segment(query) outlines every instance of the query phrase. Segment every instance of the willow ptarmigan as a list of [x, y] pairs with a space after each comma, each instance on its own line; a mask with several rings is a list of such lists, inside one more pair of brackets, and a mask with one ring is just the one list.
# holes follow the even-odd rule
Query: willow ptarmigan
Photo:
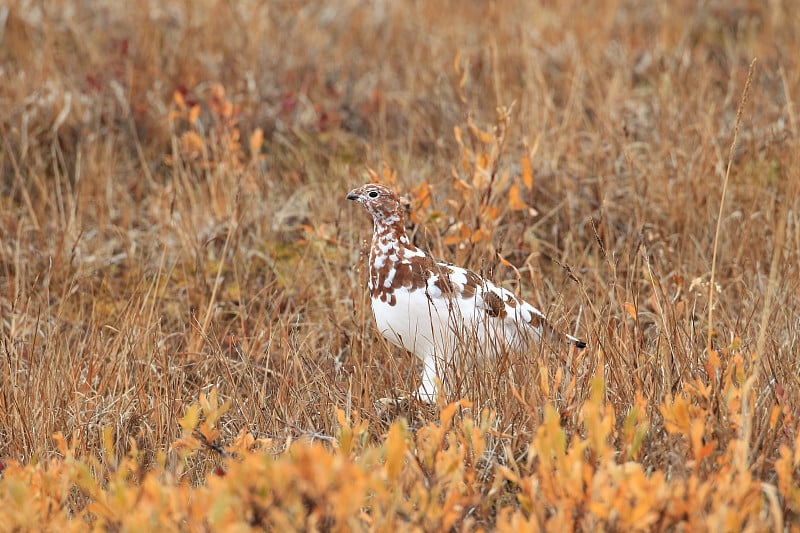
[[369, 286], [373, 312], [379, 331], [388, 341], [413, 353], [422, 360], [424, 367], [422, 382], [418, 392], [420, 398], [428, 402], [435, 401], [435, 379], [455, 354], [463, 353], [462, 344], [473, 342], [477, 353], [482, 356], [491, 355], [503, 350], [524, 351], [534, 342], [539, 342], [543, 333], [549, 338], [563, 339], [578, 349], [585, 348], [585, 343], [569, 335], [559, 335], [549, 327], [542, 312], [533, 306], [471, 271], [451, 264], [437, 261], [412, 244], [405, 230], [403, 210], [397, 195], [388, 187], [377, 184], [367, 184], [348, 193], [346, 198], [361, 203], [373, 218], [374, 228], [369, 260]]

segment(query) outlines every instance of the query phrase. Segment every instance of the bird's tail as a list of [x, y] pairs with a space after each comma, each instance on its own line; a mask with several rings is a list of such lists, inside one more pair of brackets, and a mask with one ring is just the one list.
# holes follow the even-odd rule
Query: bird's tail
[[569, 342], [571, 342], [574, 347], [580, 350], [581, 350], [587, 347], [587, 343], [571, 335], [567, 334], [565, 334], [565, 336]]
[[555, 346], [561, 345], [566, 340], [570, 348], [580, 351], [586, 348], [587, 343], [569, 334], [564, 333], [551, 326], [547, 321], [542, 324], [547, 340]]

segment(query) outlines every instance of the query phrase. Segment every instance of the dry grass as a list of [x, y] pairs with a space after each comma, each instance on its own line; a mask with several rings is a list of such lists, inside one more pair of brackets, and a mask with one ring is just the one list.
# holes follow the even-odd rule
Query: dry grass
[[[437, 411], [412, 403], [387, 410], [378, 399], [402, 395], [417, 388], [419, 364], [378, 338], [365, 293], [364, 251], [371, 230], [367, 215], [343, 200], [347, 190], [369, 179], [368, 167], [411, 197], [415, 240], [437, 256], [480, 270], [544, 308], [554, 322], [588, 340], [592, 348], [580, 359], [546, 351], [493, 362], [488, 371], [455, 368], [460, 395], [475, 402], [457, 415], [494, 411], [488, 454], [500, 465], [524, 456], [542, 422], [545, 405], [553, 406], [568, 437], [585, 433], [580, 413], [595, 378], [600, 378], [619, 431], [632, 406], [642, 406], [650, 427], [633, 457], [649, 473], [659, 472], [669, 479], [711, 476], [732, 441], [743, 445], [743, 460], [755, 479], [774, 485], [780, 446], [794, 446], [800, 414], [800, 178], [797, 103], [800, 99], [800, 12], [787, 2], [724, 1], [655, 3], [642, 1], [446, 3], [341, 1], [330, 5], [246, 2], [32, 2], [14, 0], [0, 11], [0, 458], [24, 463], [60, 455], [56, 433], [74, 436], [77, 454], [100, 454], [106, 427], [120, 457], [135, 444], [147, 465], [182, 435], [178, 420], [199, 396], [214, 388], [232, 405], [219, 423], [223, 445], [244, 429], [281, 447], [291, 438], [334, 438], [340, 425], [335, 408], [368, 423], [367, 441], [380, 443], [394, 418], [407, 417], [412, 430], [438, 418]], [[701, 461], [668, 417], [675, 398], [685, 398], [704, 423], [701, 441], [716, 444]], [[724, 197], [723, 188], [740, 100], [752, 58], [758, 58]], [[208, 465], [199, 460], [190, 475], [203, 479]], [[799, 518], [780, 495], [786, 521]], [[713, 331], [708, 328], [710, 287], [713, 295]], [[514, 187], [525, 207], [510, 200]], [[723, 199], [718, 241], [714, 232]]]

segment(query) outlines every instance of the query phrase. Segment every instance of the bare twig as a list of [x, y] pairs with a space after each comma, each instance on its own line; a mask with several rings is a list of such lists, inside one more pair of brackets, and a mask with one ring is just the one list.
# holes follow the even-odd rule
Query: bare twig
[[726, 195], [736, 144], [741, 122], [741, 118], [743, 110], [748, 98], [752, 83], [752, 79], [757, 59], [754, 57], [750, 65], [746, 82], [738, 108], [733, 139], [730, 148], [729, 156], [723, 186], [715, 234], [711, 272], [708, 293], [708, 328], [706, 348], [709, 354], [712, 348], [711, 342], [713, 330], [713, 301], [715, 274], [720, 230]]

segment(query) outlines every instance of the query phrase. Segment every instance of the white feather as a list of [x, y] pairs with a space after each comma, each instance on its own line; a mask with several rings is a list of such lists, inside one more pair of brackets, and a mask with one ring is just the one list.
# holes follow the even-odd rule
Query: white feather
[[[474, 295], [466, 298], [461, 297], [468, 279], [466, 270], [457, 266], [441, 264], [448, 267], [448, 279], [456, 288], [455, 295], [444, 295], [437, 284], [438, 276], [432, 273], [428, 278], [426, 287], [417, 289], [396, 288], [393, 293], [395, 300], [394, 306], [378, 298], [372, 298], [372, 307], [378, 330], [390, 342], [413, 353], [424, 362], [425, 368], [420, 395], [428, 399], [433, 399], [435, 376], [441, 375], [445, 364], [450, 362], [454, 355], [464, 353], [471, 347], [478, 357], [495, 356], [499, 350], [525, 351], [532, 342], [538, 342], [542, 331], [530, 323], [533, 314], [543, 318], [542, 313], [530, 304], [516, 299], [512, 293], [496, 286], [488, 280], [482, 280], [482, 286], [477, 287]], [[506, 302], [510, 300], [518, 302], [516, 306], [505, 304], [506, 316], [502, 319], [488, 315], [484, 297], [487, 291], [491, 291]]]

